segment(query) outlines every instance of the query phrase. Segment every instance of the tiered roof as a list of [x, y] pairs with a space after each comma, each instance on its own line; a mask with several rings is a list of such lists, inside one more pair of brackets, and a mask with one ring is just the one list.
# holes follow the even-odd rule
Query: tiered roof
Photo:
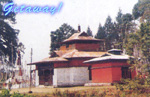
[[86, 32], [82, 32], [80, 33], [76, 33], [74, 34], [69, 38], [63, 41], [62, 43], [66, 43], [76, 41], [95, 41], [99, 42], [100, 41], [104, 41], [101, 39], [96, 39], [88, 35], [87, 34]]
[[[92, 51], [79, 51], [75, 49], [71, 50], [57, 50], [53, 52], [54, 53], [50, 55], [53, 55], [40, 61], [28, 64], [28, 65], [39, 64], [44, 63], [59, 62], [66, 62], [69, 60], [67, 59], [74, 58], [94, 58], [99, 57], [107, 52], [102, 52], [94, 51], [96, 52]], [[75, 41], [90, 41], [88, 40], [92, 41], [96, 41], [97, 42], [102, 41], [104, 40], [96, 39], [88, 35], [86, 34], [88, 33], [83, 32], [81, 33], [75, 33], [69, 38], [63, 41], [62, 43], [65, 43]]]

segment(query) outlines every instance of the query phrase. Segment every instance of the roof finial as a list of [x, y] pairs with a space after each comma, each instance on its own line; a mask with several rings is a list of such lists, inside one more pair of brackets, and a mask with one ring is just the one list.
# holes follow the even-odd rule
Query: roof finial
[[78, 32], [81, 32], [81, 28], [79, 24], [78, 27]]

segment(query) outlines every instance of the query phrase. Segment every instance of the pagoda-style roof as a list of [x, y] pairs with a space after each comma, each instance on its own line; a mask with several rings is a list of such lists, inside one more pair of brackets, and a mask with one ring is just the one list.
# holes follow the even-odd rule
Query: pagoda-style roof
[[74, 51], [71, 51], [61, 56], [64, 58], [92, 58], [99, 57], [104, 54], [107, 52], [95, 52], [97, 51], [94, 52], [90, 51], [92, 52], [84, 51], [72, 50]]
[[50, 57], [46, 58], [42, 60], [37, 62], [30, 63], [27, 65], [31, 65], [44, 63], [59, 62], [67, 62], [68, 60], [64, 58], [60, 57]]
[[54, 50], [54, 54], [55, 52], [58, 57], [54, 57], [53, 55], [53, 57], [49, 57], [37, 62], [31, 63], [27, 65], [31, 65], [36, 64], [45, 63], [60, 62], [66, 62], [69, 60], [67, 59], [74, 58], [94, 58], [99, 57], [107, 52], [96, 52], [98, 51], [93, 52], [83, 51], [79, 51], [75, 49], [74, 50], [62, 51], [63, 50], [55, 51]]
[[[58, 50], [51, 53], [51, 56], [40, 61], [28, 64], [29, 65], [37, 64], [46, 63], [62, 62], [66, 62], [69, 61], [70, 58], [94, 58], [99, 57], [107, 52], [93, 51], [80, 51], [76, 49], [71, 49], [73, 50]], [[65, 43], [77, 41], [79, 42], [84, 41], [88, 41], [89, 43], [93, 42], [97, 42], [102, 41], [104, 40], [96, 39], [90, 36], [85, 32], [80, 32], [82, 33], [76, 33], [74, 34], [69, 38], [63, 41], [62, 43]]]
[[69, 38], [63, 41], [62, 43], [66, 43], [76, 41], [98, 41], [96, 42], [101, 41], [105, 41], [101, 39], [96, 39], [90, 36], [85, 32], [81, 32], [79, 33], [75, 33]]

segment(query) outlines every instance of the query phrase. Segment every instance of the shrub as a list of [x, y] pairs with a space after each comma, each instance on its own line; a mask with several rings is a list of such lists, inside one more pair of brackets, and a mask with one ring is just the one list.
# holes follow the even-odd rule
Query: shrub
[[15, 92], [10, 96], [13, 97], [24, 97], [24, 95], [19, 93], [15, 93]]
[[15, 93], [11, 94], [10, 95], [10, 91], [6, 89], [2, 90], [2, 92], [0, 93], [0, 97], [36, 97], [34, 96], [28, 95], [17, 93], [13, 92]]
[[10, 97], [10, 91], [5, 89], [3, 91], [2, 89], [2, 93], [1, 91], [0, 97]]

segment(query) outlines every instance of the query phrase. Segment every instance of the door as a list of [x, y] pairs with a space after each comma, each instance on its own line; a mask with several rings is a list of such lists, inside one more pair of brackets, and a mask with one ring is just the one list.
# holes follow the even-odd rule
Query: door
[[49, 85], [53, 85], [53, 65], [52, 64], [50, 65], [42, 65], [38, 67], [38, 68], [39, 73], [38, 71], [39, 78], [39, 83], [40, 85], [44, 85], [48, 86]]
[[44, 79], [45, 85], [52, 85], [53, 83], [52, 84], [53, 80], [53, 75], [52, 70], [48, 69], [50, 70], [45, 70], [44, 73]]
[[126, 79], [127, 78], [131, 78], [131, 69], [130, 71], [129, 67], [122, 67], [122, 78]]

